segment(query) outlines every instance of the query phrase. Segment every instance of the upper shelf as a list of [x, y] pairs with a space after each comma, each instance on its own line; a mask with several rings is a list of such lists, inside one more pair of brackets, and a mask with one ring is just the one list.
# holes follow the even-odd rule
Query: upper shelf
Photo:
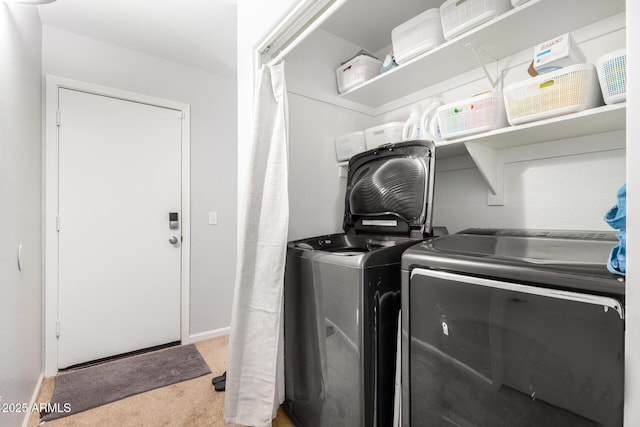
[[484, 24], [413, 59], [385, 73], [380, 75], [341, 95], [343, 98], [373, 107], [377, 107], [417, 91], [479, 67], [468, 45], [472, 44], [497, 60], [512, 55], [550, 38], [582, 27], [625, 11], [625, 0], [531, 0], [521, 6], [513, 9]]
[[496, 150], [588, 135], [626, 129], [626, 103], [619, 103], [589, 109], [576, 113], [554, 117], [513, 126], [508, 126], [491, 131], [443, 141], [436, 143], [437, 158], [444, 158], [455, 157], [467, 154], [465, 143], [471, 143], [478, 144], [484, 147]]

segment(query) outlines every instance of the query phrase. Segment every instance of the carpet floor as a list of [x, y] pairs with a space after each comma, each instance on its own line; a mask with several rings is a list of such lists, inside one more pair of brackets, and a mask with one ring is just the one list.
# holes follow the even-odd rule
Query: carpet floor
[[[224, 422], [223, 414], [224, 400], [224, 392], [216, 392], [211, 383], [212, 378], [223, 373], [226, 369], [226, 363], [228, 336], [221, 337], [196, 343], [197, 348], [213, 373], [139, 394], [70, 416], [47, 422], [43, 425], [54, 427], [135, 426], [212, 426], [234, 426]], [[54, 378], [48, 378], [43, 381], [36, 403], [50, 402], [54, 387]], [[294, 426], [283, 411], [279, 411], [277, 418], [271, 423], [275, 427], [289, 427]], [[34, 427], [40, 424], [39, 414], [33, 413], [27, 427]]]

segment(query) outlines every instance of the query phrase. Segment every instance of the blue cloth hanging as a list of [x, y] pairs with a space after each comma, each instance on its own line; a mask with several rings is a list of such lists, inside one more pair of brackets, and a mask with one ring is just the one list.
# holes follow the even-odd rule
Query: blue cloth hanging
[[619, 231], [616, 235], [619, 241], [618, 245], [614, 246], [611, 250], [607, 266], [609, 271], [615, 274], [626, 275], [626, 182], [619, 190], [617, 194], [618, 199], [617, 204], [606, 213], [604, 219], [610, 226]]

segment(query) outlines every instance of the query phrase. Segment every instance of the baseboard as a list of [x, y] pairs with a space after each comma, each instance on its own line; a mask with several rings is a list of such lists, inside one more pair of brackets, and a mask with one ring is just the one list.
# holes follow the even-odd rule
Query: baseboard
[[225, 328], [214, 329], [216, 330], [207, 331], [195, 334], [189, 336], [189, 343], [193, 343], [206, 340], [215, 338], [226, 335], [230, 334], [230, 327], [223, 327]]
[[[36, 403], [44, 378], [44, 374], [40, 374], [29, 404], [29, 408], [33, 408]], [[31, 411], [27, 411], [21, 427], [28, 427], [30, 418], [34, 413]]]

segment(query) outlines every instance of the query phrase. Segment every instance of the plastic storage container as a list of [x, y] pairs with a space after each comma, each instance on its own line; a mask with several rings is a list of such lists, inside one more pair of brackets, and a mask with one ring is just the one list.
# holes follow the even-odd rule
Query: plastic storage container
[[446, 0], [440, 7], [440, 11], [443, 33], [446, 40], [450, 40], [465, 32], [494, 18], [512, 8], [511, 0]]
[[602, 97], [598, 82], [596, 70], [594, 65], [585, 63], [567, 67], [507, 86], [504, 90], [505, 106], [509, 123], [513, 125], [580, 111], [597, 106], [602, 104]]
[[378, 75], [382, 62], [367, 55], [359, 55], [336, 69], [338, 92], [343, 93], [353, 88]]
[[506, 126], [506, 120], [503, 102], [503, 95], [499, 92], [490, 92], [438, 107], [436, 113], [441, 136], [445, 139], [449, 139], [492, 130]]
[[429, 9], [393, 29], [391, 34], [394, 56], [397, 63], [401, 64], [445, 42], [443, 35], [439, 9], [435, 8]]
[[586, 59], [584, 54], [577, 43], [573, 39], [570, 33], [566, 33], [534, 46], [534, 54], [533, 67], [538, 74], [542, 74], [554, 71], [572, 65], [585, 63]]
[[603, 56], [598, 59], [596, 63], [598, 77], [605, 104], [610, 104], [626, 101], [626, 49], [621, 49]]
[[402, 133], [405, 122], [390, 122], [381, 125], [365, 129], [365, 133], [366, 149], [369, 150], [388, 143], [396, 143], [402, 141]]
[[337, 161], [340, 162], [349, 160], [352, 156], [366, 150], [365, 137], [365, 131], [357, 131], [342, 136], [336, 137], [334, 141]]

